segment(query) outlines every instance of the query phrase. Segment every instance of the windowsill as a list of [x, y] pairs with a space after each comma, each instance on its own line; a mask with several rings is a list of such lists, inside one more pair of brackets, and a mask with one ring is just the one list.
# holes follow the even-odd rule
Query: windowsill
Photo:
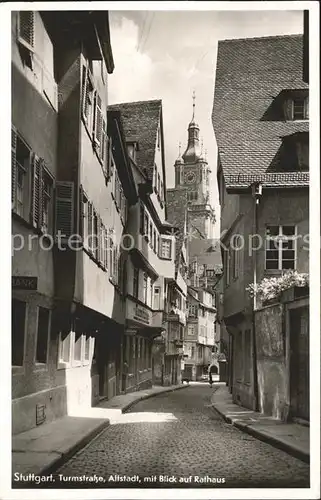
[[24, 374], [25, 370], [24, 371], [24, 366], [12, 366], [12, 375], [19, 375]]
[[81, 367], [82, 365], [82, 361], [80, 360], [73, 360], [71, 366], [72, 364], [72, 368], [77, 367]]
[[48, 371], [48, 364], [46, 363], [42, 363], [36, 362], [34, 366], [33, 372], [44, 372]]
[[69, 362], [59, 361], [57, 366], [57, 370], [62, 370], [71, 368], [71, 363]]
[[159, 259], [169, 261], [173, 260], [172, 259], [171, 257], [163, 257], [158, 255]]
[[264, 274], [271, 275], [281, 275], [284, 270], [282, 272], [282, 270], [266, 269], [264, 270]]

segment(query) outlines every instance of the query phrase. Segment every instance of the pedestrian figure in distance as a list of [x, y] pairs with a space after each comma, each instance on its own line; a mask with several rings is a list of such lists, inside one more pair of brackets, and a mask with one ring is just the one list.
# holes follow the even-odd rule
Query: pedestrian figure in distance
[[122, 391], [124, 392], [126, 391], [126, 387], [127, 377], [129, 369], [129, 366], [126, 359], [125, 359], [123, 363], [122, 378]]
[[209, 382], [211, 388], [213, 383], [212, 373], [210, 369], [209, 374]]

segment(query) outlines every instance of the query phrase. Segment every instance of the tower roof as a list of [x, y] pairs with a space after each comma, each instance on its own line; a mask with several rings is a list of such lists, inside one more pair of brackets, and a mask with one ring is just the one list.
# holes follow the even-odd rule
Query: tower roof
[[199, 140], [199, 126], [195, 120], [195, 90], [193, 93], [193, 112], [192, 119], [188, 127], [188, 144], [186, 149], [182, 157], [185, 163], [194, 163], [198, 161], [201, 155]]

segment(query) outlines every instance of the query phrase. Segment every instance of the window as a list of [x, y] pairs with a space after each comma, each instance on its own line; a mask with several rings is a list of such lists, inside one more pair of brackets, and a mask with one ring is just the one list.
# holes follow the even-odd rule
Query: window
[[144, 222], [144, 234], [147, 238], [148, 240], [148, 235], [149, 219], [148, 215], [145, 211]]
[[135, 162], [136, 160], [136, 143], [134, 142], [128, 142], [127, 145], [127, 150], [128, 154], [133, 161]]
[[193, 336], [195, 332], [194, 325], [188, 325], [187, 331], [188, 335]]
[[144, 273], [143, 278], [143, 301], [146, 305], [147, 303], [148, 285], [148, 277], [146, 273]]
[[12, 128], [12, 207], [15, 212], [26, 220], [28, 220], [30, 207], [29, 202], [29, 186], [30, 164], [30, 160], [31, 150], [18, 134], [14, 128]]
[[23, 366], [24, 358], [25, 327], [26, 317], [26, 303], [17, 299], [13, 299], [12, 302], [12, 366]]
[[140, 232], [141, 234], [145, 234], [144, 228], [145, 220], [145, 212], [144, 207], [141, 203], [140, 206]]
[[161, 202], [165, 201], [164, 200], [164, 185], [162, 180], [161, 182], [160, 190], [160, 194]]
[[73, 355], [74, 360], [79, 362], [81, 361], [82, 351], [82, 342], [83, 336], [80, 334], [75, 334], [74, 353], [74, 357]]
[[189, 202], [193, 201], [197, 201], [198, 197], [198, 193], [196, 191], [192, 191], [187, 193], [187, 201]]
[[206, 272], [206, 276], [209, 277], [215, 277], [215, 270], [213, 269], [207, 269]]
[[62, 332], [61, 332], [59, 336], [59, 354], [58, 352], [59, 363], [70, 363], [71, 351], [71, 332], [66, 333]]
[[195, 354], [195, 346], [192, 346], [191, 349], [191, 358], [194, 358]]
[[94, 107], [93, 128], [93, 139], [95, 143], [97, 146], [97, 150], [100, 151], [100, 148], [102, 136], [102, 122], [103, 118], [102, 111], [102, 103], [101, 98], [96, 90], [94, 93]]
[[91, 120], [93, 120], [93, 115], [94, 93], [94, 89], [92, 77], [90, 71], [88, 67], [83, 66], [82, 83], [82, 115], [85, 122], [89, 129], [91, 126]]
[[230, 250], [228, 247], [227, 251], [226, 249], [224, 254], [225, 260], [225, 266], [224, 264], [225, 270], [225, 282], [227, 287], [230, 283]]
[[233, 279], [237, 279], [239, 277], [241, 258], [240, 260], [241, 244], [241, 239], [239, 235], [235, 235], [231, 238], [232, 252], [232, 260], [231, 258], [232, 271], [231, 275]]
[[88, 245], [88, 250], [91, 252], [93, 252], [93, 214], [94, 211], [92, 203], [88, 202], [87, 213], [87, 225]]
[[267, 226], [266, 231], [266, 246], [265, 255], [266, 261], [265, 268], [268, 270], [277, 270], [296, 269], [296, 226]]
[[54, 183], [53, 178], [48, 171], [44, 170], [43, 173], [43, 185], [42, 208], [42, 230], [44, 233], [51, 234], [53, 233], [53, 187]]
[[161, 238], [161, 258], [167, 259], [171, 259], [171, 251], [172, 241], [169, 239]]
[[139, 290], [139, 270], [136, 268], [134, 268], [133, 275], [133, 296], [136, 298], [138, 298]]
[[94, 257], [98, 260], [99, 260], [99, 253], [98, 234], [98, 226], [99, 228], [98, 216], [96, 212], [97, 211], [94, 211], [93, 216], [93, 223], [92, 242], [92, 248]]
[[47, 362], [48, 342], [50, 313], [49, 309], [44, 308], [39, 306], [38, 311], [38, 317], [37, 338], [36, 351], [36, 355], [35, 359], [36, 363], [41, 363], [46, 364]]
[[35, 12], [29, 11], [20, 11], [18, 17], [18, 42], [21, 48], [21, 56], [25, 64], [32, 69], [33, 67], [33, 56], [35, 41]]
[[149, 224], [149, 243], [152, 248], [153, 245], [153, 226], [151, 221]]
[[90, 357], [90, 352], [91, 342], [92, 338], [90, 336], [86, 336], [85, 341], [84, 357], [84, 361], [89, 361]]
[[197, 317], [198, 311], [198, 306], [194, 304], [189, 304], [188, 306], [189, 316], [193, 317]]
[[284, 102], [284, 112], [286, 120], [309, 120], [309, 100], [308, 96], [304, 95], [295, 95]]
[[155, 310], [159, 310], [160, 308], [160, 287], [154, 287], [154, 292], [153, 305], [153, 309]]
[[157, 237], [156, 230], [154, 227], [153, 238], [153, 249], [156, 254], [157, 252]]
[[180, 172], [180, 167], [176, 167], [175, 172], [175, 184], [176, 186], [180, 184], [180, 177], [181, 179]]

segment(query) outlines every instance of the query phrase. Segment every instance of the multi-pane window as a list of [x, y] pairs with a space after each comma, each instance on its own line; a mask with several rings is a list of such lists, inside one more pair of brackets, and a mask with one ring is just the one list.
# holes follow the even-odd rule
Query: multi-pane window
[[233, 279], [237, 279], [239, 277], [241, 261], [241, 239], [240, 235], [234, 235], [231, 241], [232, 246], [231, 250], [232, 254], [231, 259], [231, 276]]
[[157, 235], [156, 230], [154, 227], [153, 238], [153, 249], [156, 254], [157, 251]]
[[52, 233], [53, 229], [53, 178], [48, 172], [44, 170], [43, 173], [43, 185], [42, 208], [42, 230], [46, 233]]
[[25, 327], [26, 317], [26, 303], [22, 301], [16, 299], [12, 299], [12, 344], [11, 342], [12, 350], [12, 366], [23, 366], [24, 358]]
[[294, 96], [288, 99], [284, 103], [284, 108], [285, 116], [286, 120], [309, 120], [309, 100], [308, 96], [300, 96]]
[[159, 310], [160, 308], [160, 287], [154, 287], [154, 292], [153, 305], [153, 309], [155, 310]]
[[211, 278], [214, 277], [215, 277], [215, 270], [213, 269], [207, 269], [206, 272], [206, 276]]
[[188, 325], [187, 330], [188, 335], [193, 336], [195, 332], [195, 330], [194, 325]]
[[144, 234], [145, 215], [145, 212], [143, 204], [140, 204], [140, 233], [143, 234]]
[[94, 89], [92, 76], [89, 70], [89, 68], [84, 66], [83, 68], [82, 85], [83, 96], [82, 107], [82, 112], [83, 118], [86, 124], [90, 127], [90, 123], [92, 119], [93, 111], [94, 93]]
[[230, 283], [230, 249], [229, 247], [226, 251], [225, 249], [224, 258], [225, 280], [226, 285], [227, 287]]
[[81, 361], [82, 351], [82, 338], [83, 338], [81, 334], [75, 334], [74, 350], [74, 354], [73, 359], [74, 357], [74, 361]]
[[191, 317], [195, 317], [196, 319], [198, 312], [198, 306], [194, 304], [189, 304], [188, 307], [189, 316]]
[[265, 262], [265, 268], [268, 270], [279, 270], [296, 269], [296, 227], [288, 225], [280, 226], [271, 226], [266, 226], [266, 239]]
[[148, 277], [146, 273], [144, 273], [143, 276], [143, 301], [146, 305], [147, 303], [148, 285]]
[[139, 290], [139, 270], [136, 268], [134, 268], [133, 275], [133, 296], [136, 298], [138, 298]]
[[12, 208], [18, 215], [26, 219], [29, 219], [29, 186], [30, 164], [31, 150], [18, 134], [15, 129], [12, 129]]
[[35, 359], [36, 363], [41, 363], [46, 364], [47, 360], [48, 344], [49, 329], [50, 319], [50, 312], [48, 308], [38, 307], [38, 319], [37, 336], [36, 351], [36, 355]]
[[59, 338], [59, 348], [58, 359], [59, 363], [70, 363], [71, 351], [71, 340], [72, 334], [70, 331], [67, 335], [63, 333], [60, 333]]
[[35, 44], [35, 12], [31, 11], [20, 11], [18, 17], [18, 42], [23, 49], [21, 52], [21, 56], [23, 59], [25, 64], [33, 70], [33, 55]]
[[191, 202], [192, 201], [197, 201], [198, 197], [198, 193], [196, 191], [192, 191], [187, 193], [187, 201]]
[[170, 239], [162, 238], [161, 239], [161, 250], [160, 257], [164, 258], [165, 259], [171, 259], [172, 242]]

